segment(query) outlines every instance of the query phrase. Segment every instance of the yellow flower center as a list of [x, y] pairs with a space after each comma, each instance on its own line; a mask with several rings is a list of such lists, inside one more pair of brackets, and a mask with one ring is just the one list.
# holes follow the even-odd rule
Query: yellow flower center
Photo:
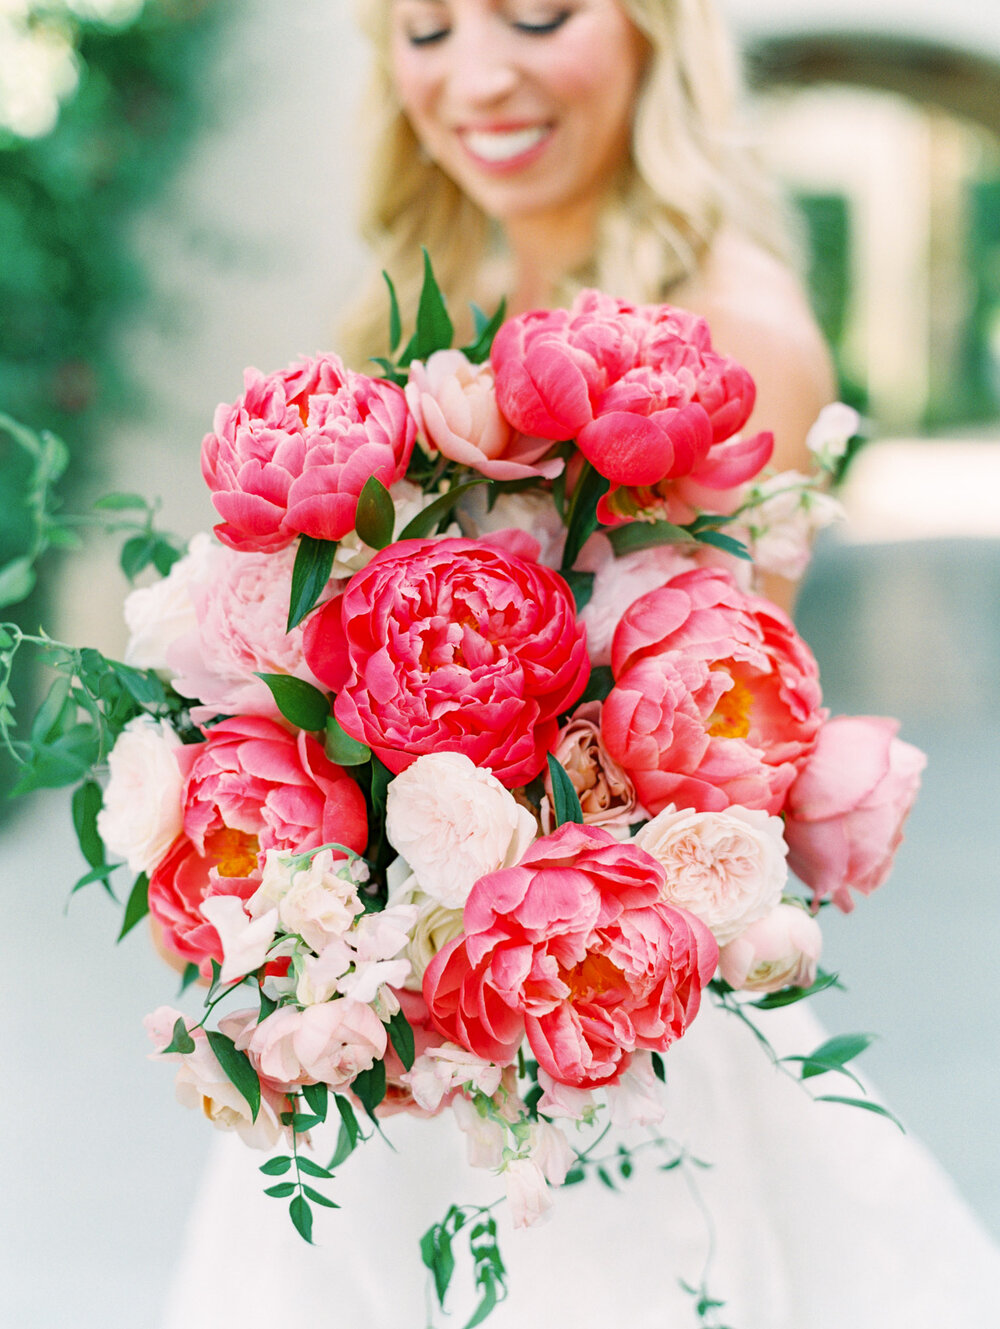
[[559, 977], [570, 989], [571, 1000], [575, 1003], [588, 1003], [626, 987], [623, 972], [604, 954], [590, 952], [577, 964], [570, 969], [559, 968]]
[[259, 841], [257, 836], [228, 827], [224, 827], [206, 837], [205, 845], [207, 853], [216, 860], [216, 867], [219, 874], [224, 877], [243, 878], [250, 876], [258, 866]]
[[726, 669], [732, 678], [732, 685], [717, 701], [713, 713], [708, 717], [707, 732], [711, 738], [746, 738], [750, 731], [750, 714], [754, 698], [750, 689], [736, 676], [731, 661], [711, 666], [714, 669]]

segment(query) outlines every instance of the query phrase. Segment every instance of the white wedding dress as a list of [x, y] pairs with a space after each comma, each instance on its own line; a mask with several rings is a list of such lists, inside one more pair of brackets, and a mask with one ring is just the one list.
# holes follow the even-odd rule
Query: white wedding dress
[[[714, 1256], [706, 1279], [710, 1294], [726, 1303], [715, 1323], [736, 1329], [994, 1329], [1000, 1328], [1000, 1255], [934, 1160], [888, 1120], [856, 1108], [811, 1102], [801, 1088], [775, 1069], [741, 1022], [707, 1002], [693, 1027], [667, 1055], [669, 1114], [661, 1131], [713, 1165], [697, 1172], [697, 1189], [714, 1225]], [[384, 1124], [398, 1154], [375, 1138], [348, 1159], [327, 1191], [342, 1209], [315, 1211], [314, 1247], [307, 1246], [291, 1227], [285, 1202], [264, 1197], [259, 1156], [234, 1137], [220, 1139], [195, 1214], [163, 1329], [270, 1329], [279, 1323], [347, 1329], [419, 1329], [444, 1323], [462, 1329], [475, 1305], [460, 1235], [448, 1317], [432, 1314], [427, 1275], [420, 1261], [418, 1238], [454, 1202], [487, 1202], [503, 1191], [498, 1178], [466, 1166], [462, 1134], [447, 1114], [430, 1122], [397, 1115]], [[594, 1180], [560, 1191], [546, 1225], [514, 1232], [500, 1206], [500, 1247], [509, 1271], [509, 1296], [486, 1322], [493, 1329], [690, 1329], [700, 1322], [678, 1279], [699, 1284], [711, 1240], [703, 1212], [680, 1170], [665, 1173], [637, 1160], [634, 1176], [615, 1194]], [[812, 1051], [825, 1035], [802, 1005], [762, 1015], [761, 1024], [779, 1053]], [[853, 1093], [848, 1081], [826, 1079], [817, 1092]]]

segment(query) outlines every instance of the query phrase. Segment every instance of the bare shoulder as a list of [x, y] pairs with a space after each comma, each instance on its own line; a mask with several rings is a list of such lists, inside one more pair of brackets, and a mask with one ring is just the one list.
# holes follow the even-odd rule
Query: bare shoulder
[[776, 440], [774, 464], [780, 469], [803, 466], [806, 461], [805, 436], [821, 408], [833, 398], [836, 391], [831, 359], [799, 279], [786, 265], [742, 235], [727, 230], [718, 238], [698, 275], [673, 294], [671, 299], [708, 319], [715, 347], [744, 364], [757, 383], [757, 404], [749, 427], [773, 430]]

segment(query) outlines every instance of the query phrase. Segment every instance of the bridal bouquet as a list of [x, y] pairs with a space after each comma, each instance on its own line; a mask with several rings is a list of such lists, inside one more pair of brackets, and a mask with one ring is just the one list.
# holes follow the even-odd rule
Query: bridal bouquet
[[[705, 322], [674, 307], [637, 307], [590, 291], [565, 310], [479, 320], [475, 344], [452, 350], [452, 326], [429, 267], [413, 336], [400, 352], [399, 311], [392, 295], [392, 358], [368, 377], [326, 353], [269, 375], [247, 370], [243, 395], [219, 409], [202, 446], [202, 467], [220, 522], [180, 551], [146, 523], [125, 545], [128, 572], [156, 571], [124, 604], [131, 637], [124, 663], [70, 647], [49, 647], [60, 672], [19, 756], [23, 787], [74, 783], [73, 816], [92, 879], [107, 882], [123, 861], [136, 875], [122, 931], [149, 913], [160, 950], [208, 991], [200, 1020], [164, 1005], [146, 1020], [158, 1057], [176, 1065], [178, 1099], [272, 1156], [261, 1168], [301, 1234], [311, 1240], [314, 1205], [335, 1207], [335, 1170], [393, 1112], [450, 1113], [475, 1165], [495, 1170], [516, 1226], [540, 1220], [559, 1186], [607, 1169], [579, 1133], [661, 1121], [666, 1062], [708, 995], [740, 1015], [803, 998], [836, 980], [820, 971], [819, 907], [850, 908], [885, 879], [924, 761], [885, 718], [827, 716], [814, 657], [784, 612], [758, 592], [761, 573], [800, 574], [813, 532], [837, 513], [823, 486], [858, 422], [844, 406], [825, 412], [811, 435], [816, 473], [770, 475], [771, 435], [741, 436], [755, 399], [750, 375], [713, 349]], [[443, 1306], [459, 1231], [470, 1241], [482, 1320], [505, 1290], [493, 1209], [457, 1205], [423, 1237], [422, 1252]], [[843, 1035], [795, 1060], [801, 1079], [843, 1072], [867, 1039]], [[327, 1118], [340, 1125], [333, 1159], [315, 1157]], [[8, 624], [0, 641], [6, 668], [25, 636]], [[104, 502], [121, 513], [139, 501], [127, 494]], [[621, 1145], [615, 1166], [627, 1178], [630, 1152]], [[704, 1317], [713, 1304], [704, 1287], [694, 1290]]]

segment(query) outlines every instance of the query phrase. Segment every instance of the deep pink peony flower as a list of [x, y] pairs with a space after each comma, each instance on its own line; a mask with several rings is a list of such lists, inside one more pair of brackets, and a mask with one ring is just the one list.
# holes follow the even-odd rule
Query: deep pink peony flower
[[698, 1011], [702, 988], [714, 974], [719, 950], [711, 933], [699, 920], [661, 900], [665, 878], [658, 862], [634, 844], [620, 843], [603, 828], [568, 823], [535, 843], [518, 865], [486, 875], [474, 885], [464, 911], [465, 933], [440, 951], [426, 971], [423, 991], [433, 1019], [446, 1038], [485, 1058], [509, 1064], [525, 1034], [540, 1066], [557, 1082], [586, 1088], [616, 1080], [636, 1048], [663, 1052], [682, 1035]]
[[405, 474], [414, 443], [416, 427], [400, 387], [347, 370], [335, 355], [322, 355], [265, 377], [253, 368], [245, 372], [245, 392], [234, 404], [218, 406], [213, 432], [206, 435], [202, 446], [202, 472], [223, 522], [214, 528], [220, 540], [236, 550], [280, 550], [300, 534], [336, 541], [353, 529], [358, 497], [368, 477], [375, 475], [387, 488]]
[[821, 729], [816, 746], [790, 790], [786, 806], [785, 836], [789, 846], [789, 866], [813, 891], [816, 901], [828, 897], [845, 913], [854, 908], [851, 888], [867, 896], [886, 880], [902, 836], [902, 827], [917, 794], [927, 758], [919, 749], [897, 738], [898, 722], [889, 718], [839, 716], [828, 721]]
[[183, 831], [152, 875], [149, 890], [150, 911], [162, 927], [166, 946], [208, 974], [211, 959], [223, 959], [218, 933], [200, 914], [200, 902], [212, 895], [233, 894], [247, 900], [260, 882], [259, 857], [272, 848], [304, 851], [334, 840], [362, 853], [367, 845], [367, 814], [364, 796], [355, 781], [340, 767], [328, 761], [316, 739], [304, 733], [295, 734], [263, 716], [226, 720], [208, 731], [206, 742], [181, 748], [178, 755], [186, 776], [182, 791]]
[[307, 625], [304, 654], [314, 674], [336, 692], [335, 715], [348, 734], [369, 747], [396, 774], [424, 753], [462, 752], [478, 766], [488, 767], [507, 788], [526, 783], [541, 771], [558, 730], [556, 717], [581, 694], [589, 673], [584, 628], [577, 622], [572, 594], [560, 575], [543, 566], [486, 544], [463, 539], [399, 541], [380, 553]]
[[716, 490], [744, 482], [767, 462], [771, 446], [720, 447], [744, 425], [752, 410], [755, 396], [753, 380], [741, 365], [713, 351], [706, 322], [671, 306], [637, 306], [586, 290], [569, 310], [536, 311], [508, 321], [500, 328], [491, 351], [498, 403], [508, 421], [525, 433], [551, 439], [572, 439], [595, 468], [615, 485], [650, 486], [691, 474]]
[[734, 804], [775, 813], [781, 810], [788, 789], [813, 746], [824, 717], [815, 659], [782, 610], [760, 597], [741, 592], [727, 571], [704, 567], [672, 578], [663, 588], [648, 593], [631, 604], [617, 627], [612, 648], [612, 666], [616, 682], [602, 710], [602, 732], [608, 752], [632, 777], [640, 800], [653, 815], [671, 803], [701, 811], [718, 811]]

